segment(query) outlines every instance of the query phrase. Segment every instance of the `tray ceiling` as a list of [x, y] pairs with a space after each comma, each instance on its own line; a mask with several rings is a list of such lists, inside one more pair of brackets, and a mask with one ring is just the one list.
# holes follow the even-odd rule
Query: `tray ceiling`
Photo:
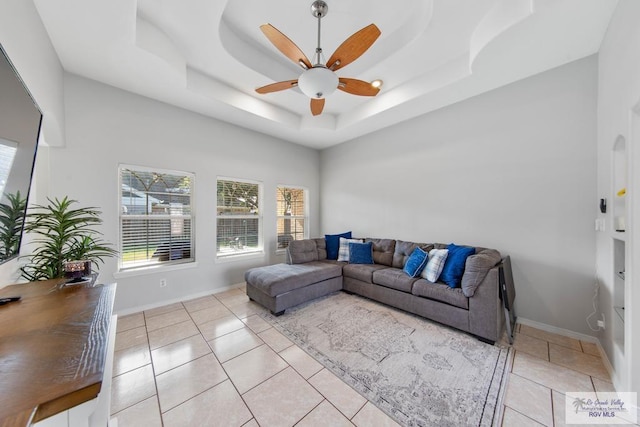
[[337, 75], [369, 81], [382, 78], [384, 84], [379, 95], [373, 98], [355, 96], [338, 91], [327, 97], [324, 114], [314, 117], [309, 111], [309, 99], [297, 89], [263, 95], [256, 94], [255, 88], [277, 81], [297, 79], [302, 70], [282, 55], [264, 36], [258, 26], [268, 22], [290, 38], [312, 59], [316, 44], [317, 22], [310, 12], [311, 1], [283, 0], [268, 2], [261, 0], [112, 0], [100, 2], [81, 0], [34, 0], [38, 11], [66, 71], [173, 105], [299, 144], [322, 149], [414, 117], [597, 52], [618, 0], [407, 0], [400, 3], [377, 0], [327, 0], [329, 12], [322, 22], [322, 47], [327, 58], [347, 37], [368, 24], [375, 23], [383, 33], [375, 44], [356, 61], [337, 71]]

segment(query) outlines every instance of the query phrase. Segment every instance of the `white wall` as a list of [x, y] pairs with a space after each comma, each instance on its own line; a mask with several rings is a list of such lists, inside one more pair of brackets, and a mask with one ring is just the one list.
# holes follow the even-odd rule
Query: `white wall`
[[512, 257], [517, 292], [516, 313], [520, 317], [590, 335], [584, 319], [590, 312], [594, 285], [595, 245], [594, 221], [596, 213], [596, 103], [597, 59], [589, 57], [324, 151], [321, 157], [321, 228], [324, 234], [352, 230], [356, 236], [387, 237], [420, 242], [460, 243], [495, 248]]
[[63, 69], [34, 5], [32, 0], [0, 0], [0, 41], [15, 67], [44, 114], [42, 129], [44, 137], [48, 144], [61, 146], [64, 142], [64, 134]]
[[[0, 0], [0, 42], [38, 105], [45, 114], [43, 122], [43, 136], [50, 144], [62, 144], [64, 137], [63, 69], [32, 1], [28, 0]], [[0, 287], [15, 282], [19, 280], [18, 261], [15, 259], [0, 265]], [[32, 190], [30, 200], [34, 201], [34, 194]]]
[[[597, 265], [600, 283], [600, 309], [605, 315], [605, 324], [609, 326], [600, 334], [601, 342], [615, 370], [614, 383], [618, 390], [640, 392], [640, 340], [632, 329], [640, 327], [640, 294], [638, 290], [640, 274], [640, 261], [638, 257], [638, 243], [640, 239], [640, 201], [636, 194], [640, 184], [640, 75], [640, 25], [640, 2], [633, 0], [621, 0], [600, 49], [599, 60], [598, 151], [598, 197], [608, 199], [611, 207], [615, 199], [614, 192], [618, 190], [612, 183], [612, 147], [617, 138], [621, 137], [626, 140], [629, 168], [631, 173], [627, 182], [627, 204], [633, 207], [627, 213], [627, 231], [622, 235], [613, 232], [613, 212], [610, 208], [606, 215], [600, 215], [607, 222], [606, 230], [597, 234]], [[626, 323], [625, 349], [623, 355], [618, 354], [613, 345], [613, 331], [616, 320], [612, 300], [614, 276], [613, 259], [613, 237], [626, 238], [627, 274], [625, 284], [627, 288], [625, 309]]]
[[[103, 212], [105, 238], [115, 244], [118, 240], [118, 167], [120, 163], [191, 172], [195, 172], [196, 236], [197, 268], [161, 272], [117, 279], [116, 310], [121, 311], [227, 287], [243, 281], [244, 272], [248, 267], [278, 262], [284, 258], [275, 256], [276, 244], [276, 185], [281, 184], [304, 186], [310, 190], [311, 235], [319, 234], [318, 206], [319, 202], [319, 153], [315, 150], [284, 142], [222, 122], [72, 75], [65, 77], [65, 97], [67, 125], [66, 148], [49, 148], [49, 164], [48, 195], [54, 197], [70, 196], [85, 206], [98, 206]], [[216, 176], [235, 177], [261, 181], [264, 186], [264, 224], [265, 256], [218, 263], [215, 258], [216, 244], [215, 240]], [[118, 266], [114, 258], [101, 268], [101, 281], [110, 281]], [[161, 289], [159, 285], [161, 278], [167, 278], [168, 285]]]

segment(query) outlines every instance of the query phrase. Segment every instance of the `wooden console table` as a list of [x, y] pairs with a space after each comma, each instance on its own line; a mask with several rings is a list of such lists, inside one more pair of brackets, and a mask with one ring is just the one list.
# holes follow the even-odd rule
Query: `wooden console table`
[[0, 297], [21, 296], [21, 300], [0, 306], [0, 426], [26, 426], [65, 411], [96, 398], [101, 390], [105, 368], [110, 382], [109, 350], [110, 342], [113, 304], [116, 284], [94, 286], [86, 284], [64, 286], [64, 280], [50, 280], [6, 286], [0, 290]]

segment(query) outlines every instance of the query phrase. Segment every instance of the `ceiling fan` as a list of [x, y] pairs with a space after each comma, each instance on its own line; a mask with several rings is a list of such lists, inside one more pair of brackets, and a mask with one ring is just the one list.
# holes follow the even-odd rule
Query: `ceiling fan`
[[315, 0], [311, 6], [311, 13], [318, 21], [318, 40], [312, 64], [299, 47], [286, 36], [270, 24], [264, 24], [260, 28], [270, 42], [288, 58], [303, 68], [302, 74], [296, 79], [273, 83], [256, 89], [257, 93], [264, 94], [289, 89], [297, 86], [306, 95], [311, 99], [310, 105], [311, 111], [314, 116], [321, 114], [323, 110], [326, 97], [338, 89], [351, 94], [363, 96], [376, 96], [380, 89], [367, 82], [358, 79], [338, 77], [335, 71], [353, 62], [372, 46], [381, 33], [376, 24], [371, 24], [356, 32], [343, 42], [325, 64], [320, 42], [321, 36], [321, 20], [328, 12], [328, 5], [323, 0]]

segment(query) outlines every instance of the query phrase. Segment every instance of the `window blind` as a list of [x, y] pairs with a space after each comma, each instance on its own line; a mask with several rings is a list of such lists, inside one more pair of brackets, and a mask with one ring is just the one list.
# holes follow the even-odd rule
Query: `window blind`
[[0, 195], [3, 194], [11, 169], [17, 150], [17, 143], [0, 138]]
[[217, 256], [224, 256], [254, 252], [262, 250], [262, 218], [261, 209], [262, 187], [260, 183], [254, 182], [218, 178], [217, 183]]
[[194, 230], [193, 189], [195, 176], [191, 173], [157, 170], [123, 165], [120, 169], [120, 270], [166, 264], [191, 262], [195, 260]]
[[277, 222], [277, 249], [286, 249], [291, 241], [308, 238], [307, 222], [308, 224], [307, 211], [307, 189], [283, 186], [278, 186], [276, 194]]

